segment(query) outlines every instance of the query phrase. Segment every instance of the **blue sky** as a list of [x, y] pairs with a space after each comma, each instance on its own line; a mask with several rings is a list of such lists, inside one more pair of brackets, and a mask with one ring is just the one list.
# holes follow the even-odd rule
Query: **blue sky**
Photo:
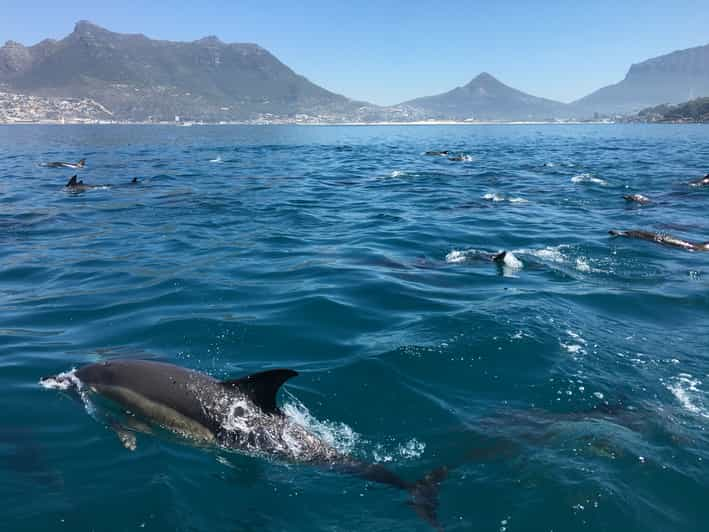
[[268, 49], [289, 66], [316, 83], [346, 96], [381, 104], [393, 104], [419, 96], [436, 94], [466, 83], [481, 71], [489, 72], [511, 86], [539, 96], [570, 101], [623, 78], [631, 63], [675, 50], [709, 43], [709, 2], [689, 0], [657, 1], [616, 0], [534, 1], [501, 0], [493, 1], [453, 1], [381, 0], [377, 2], [329, 2], [318, 0], [263, 1], [205, 0], [198, 2], [127, 0], [120, 2], [89, 0], [1, 0], [0, 39], [33, 44], [46, 37], [60, 38], [71, 32], [76, 21], [84, 18], [114, 31], [145, 34], [150, 37], [174, 40], [193, 40], [213, 34], [228, 42], [255, 42]]

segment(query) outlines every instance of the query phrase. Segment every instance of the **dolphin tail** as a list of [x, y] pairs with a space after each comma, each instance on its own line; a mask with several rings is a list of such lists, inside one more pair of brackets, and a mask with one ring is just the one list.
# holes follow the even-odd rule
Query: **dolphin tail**
[[442, 466], [432, 471], [422, 478], [414, 483], [408, 488], [411, 498], [408, 504], [414, 509], [419, 516], [437, 530], [443, 530], [438, 518], [438, 508], [439, 504], [438, 497], [440, 485], [448, 476], [448, 467]]
[[410, 497], [408, 505], [412, 507], [420, 517], [437, 530], [442, 530], [437, 514], [439, 485], [448, 475], [448, 468], [444, 466], [431, 471], [421, 479], [413, 483], [405, 480], [381, 464], [372, 464], [356, 461], [330, 465], [331, 469], [351, 474], [370, 481], [391, 486], [409, 493]]

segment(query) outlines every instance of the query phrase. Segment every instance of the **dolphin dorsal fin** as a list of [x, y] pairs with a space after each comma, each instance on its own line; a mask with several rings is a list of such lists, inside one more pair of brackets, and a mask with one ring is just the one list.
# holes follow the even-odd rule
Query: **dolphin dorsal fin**
[[276, 402], [277, 392], [284, 382], [293, 377], [299, 375], [296, 371], [289, 369], [274, 369], [253, 374], [246, 377], [221, 382], [222, 385], [229, 388], [234, 388], [246, 395], [249, 399], [266, 413], [279, 413]]
[[77, 185], [77, 175], [73, 175], [67, 183], [66, 186], [69, 187]]

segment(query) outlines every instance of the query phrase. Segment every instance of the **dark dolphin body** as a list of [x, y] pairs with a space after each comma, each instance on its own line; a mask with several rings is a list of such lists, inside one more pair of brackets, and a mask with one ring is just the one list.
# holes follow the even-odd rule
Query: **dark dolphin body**
[[709, 173], [702, 178], [697, 179], [689, 182], [690, 186], [699, 187], [705, 186], [709, 186]]
[[89, 185], [84, 183], [83, 180], [78, 180], [78, 176], [74, 174], [70, 179], [65, 186], [65, 189], [74, 192], [81, 192], [98, 188], [106, 188], [110, 185]]
[[[419, 515], [435, 527], [439, 527], [436, 513], [438, 485], [448, 473], [444, 468], [434, 471], [418, 482], [408, 482], [381, 465], [364, 463], [342, 453], [283, 414], [277, 406], [276, 396], [281, 384], [298, 373], [288, 369], [275, 369], [232, 380], [220, 381], [208, 375], [166, 363], [143, 360], [116, 359], [82, 367], [75, 372], [79, 387], [86, 392], [107, 398], [146, 421], [170, 431], [199, 445], [212, 445], [244, 452], [251, 455], [275, 457], [280, 460], [317, 465], [395, 487], [410, 493], [412, 505]], [[124, 445], [135, 449], [135, 439], [126, 438], [126, 428], [110, 423], [117, 431]], [[57, 376], [45, 379], [62, 380], [68, 377]]]
[[688, 241], [671, 235], [641, 230], [630, 230], [624, 231], [614, 230], [610, 230], [609, 234], [615, 237], [622, 237], [640, 239], [654, 242], [668, 246], [676, 247], [692, 251], [709, 251], [709, 242], [705, 242], [701, 243]]
[[447, 156], [449, 153], [448, 149], [443, 151], [427, 151], [426, 150], [425, 155], [430, 156]]
[[84, 168], [86, 160], [82, 159], [76, 163], [60, 162], [51, 162], [43, 164], [42, 166], [50, 168], [70, 168], [75, 169]]
[[633, 202], [641, 204], [646, 204], [651, 203], [651, 201], [648, 197], [641, 194], [631, 194], [627, 195], [622, 196], [626, 201], [631, 202]]

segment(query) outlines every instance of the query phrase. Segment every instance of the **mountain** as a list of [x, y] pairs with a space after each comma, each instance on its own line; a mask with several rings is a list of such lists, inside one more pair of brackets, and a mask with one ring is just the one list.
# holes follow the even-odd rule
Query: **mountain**
[[291, 117], [297, 114], [317, 115], [322, 117], [355, 115], [362, 108], [371, 112], [371, 106], [350, 100], [316, 85], [294, 72], [266, 50], [255, 44], [227, 44], [214, 37], [208, 37], [192, 42], [177, 42], [153, 40], [144, 36], [115, 33], [85, 21], [79, 21], [71, 34], [59, 41], [46, 40], [29, 48], [10, 40], [0, 50], [0, 84], [5, 91], [42, 97], [90, 99], [105, 107], [119, 120], [173, 120], [177, 114], [184, 119], [213, 121], [256, 119], [266, 117]]
[[530, 95], [510, 87], [501, 82], [488, 73], [481, 73], [466, 85], [441, 94], [414, 99], [401, 104], [417, 110], [429, 118], [457, 120], [473, 119], [480, 120], [540, 120], [573, 116], [572, 109], [563, 103]]
[[577, 101], [572, 104], [590, 113], [624, 113], [635, 112], [648, 107], [663, 104], [676, 104], [700, 97], [709, 95], [709, 45], [669, 53], [631, 66], [624, 80], [616, 84], [602, 88]]
[[628, 121], [683, 123], [709, 123], [709, 97], [704, 97], [680, 104], [675, 105], [671, 104], [665, 104], [641, 110], [637, 115], [627, 117]]

